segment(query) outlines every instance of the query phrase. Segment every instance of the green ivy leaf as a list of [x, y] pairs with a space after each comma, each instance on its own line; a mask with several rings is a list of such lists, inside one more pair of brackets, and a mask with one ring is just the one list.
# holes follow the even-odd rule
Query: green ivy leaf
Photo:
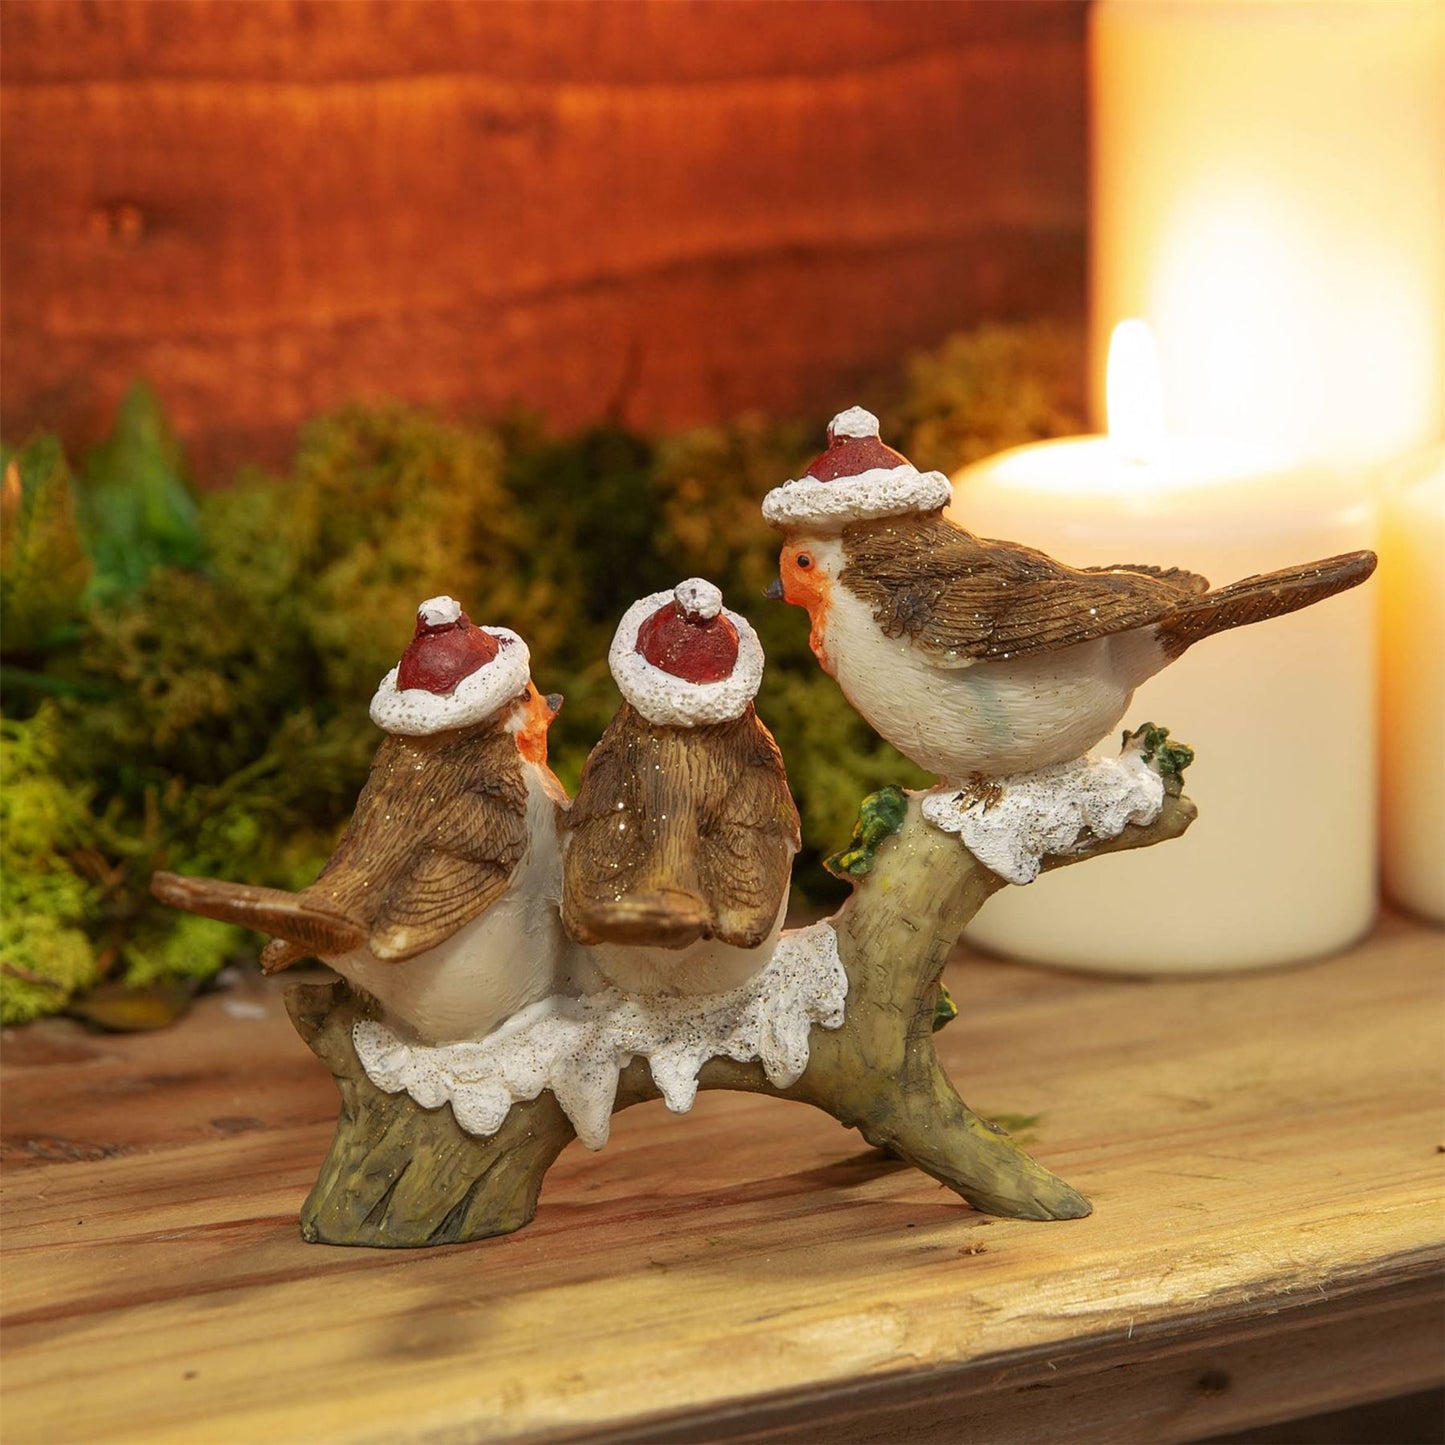
[[934, 1008], [932, 1020], [932, 1031], [937, 1032], [958, 1017], [958, 1007], [947, 987], [940, 982]]
[[888, 838], [900, 830], [906, 816], [908, 803], [904, 789], [891, 785], [866, 796], [862, 801], [849, 848], [827, 858], [823, 864], [833, 876], [847, 880], [863, 877], [871, 871], [878, 847]]
[[1138, 746], [1145, 761], [1151, 764], [1164, 779], [1182, 779], [1185, 771], [1195, 760], [1195, 750], [1189, 745], [1170, 738], [1169, 728], [1146, 722], [1132, 732], [1124, 731], [1122, 745], [1126, 749], [1132, 744]]

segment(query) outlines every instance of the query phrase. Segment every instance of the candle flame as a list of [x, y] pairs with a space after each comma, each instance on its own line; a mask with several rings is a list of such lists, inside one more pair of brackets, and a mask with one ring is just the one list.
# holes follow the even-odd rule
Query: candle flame
[[1108, 431], [1111, 441], [1128, 461], [1143, 464], [1159, 459], [1165, 445], [1165, 408], [1159, 355], [1152, 332], [1144, 320], [1132, 319], [1119, 322], [1112, 333], [1107, 365], [1106, 394]]

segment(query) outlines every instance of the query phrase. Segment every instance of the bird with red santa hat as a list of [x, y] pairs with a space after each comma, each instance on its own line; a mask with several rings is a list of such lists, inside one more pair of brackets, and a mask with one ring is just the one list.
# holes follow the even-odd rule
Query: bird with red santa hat
[[976, 538], [943, 515], [953, 491], [945, 475], [918, 471], [907, 458], [882, 442], [877, 417], [855, 406], [832, 419], [826, 449], [799, 477], [769, 491], [761, 507], [766, 521], [783, 534], [779, 578], [768, 592], [808, 611], [812, 651], [862, 717], [905, 756], [986, 804], [998, 799], [1001, 779], [1077, 759], [1119, 723], [1137, 687], [1208, 636], [1314, 604], [1366, 580], [1376, 566], [1373, 552], [1354, 552], [1211, 589], [1205, 578], [1179, 568], [1140, 564], [1075, 568], [1015, 542]]
[[588, 759], [566, 822], [562, 921], [571, 938], [589, 947], [590, 959], [606, 980], [630, 993], [707, 994], [737, 988], [767, 965], [782, 928], [793, 856], [800, 845], [799, 821], [778, 747], [752, 706], [763, 672], [762, 646], [745, 618], [723, 607], [720, 590], [704, 579], [694, 578], [638, 601], [623, 615], [608, 660], [625, 701]]
[[531, 680], [529, 651], [520, 636], [505, 628], [475, 626], [454, 599], [439, 595], [420, 605], [412, 641], [376, 690], [369, 713], [385, 733], [349, 825], [317, 880], [299, 893], [161, 872], [153, 876], [152, 891], [165, 904], [272, 934], [261, 960], [270, 973], [313, 955], [381, 1004], [385, 1018], [409, 1036], [428, 1043], [481, 1038], [522, 1008], [553, 992], [563, 944], [557, 917], [561, 857], [559, 820], [566, 794], [547, 766], [547, 731], [562, 699], [540, 695]]

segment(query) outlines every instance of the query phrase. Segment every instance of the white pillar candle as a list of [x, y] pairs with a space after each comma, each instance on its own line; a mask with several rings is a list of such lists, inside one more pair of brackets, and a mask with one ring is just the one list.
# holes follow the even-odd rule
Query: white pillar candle
[[[1374, 587], [1369, 584], [1300, 612], [1204, 640], [1139, 690], [1124, 720], [1129, 726], [1152, 720], [1198, 750], [1185, 782], [1201, 813], [1185, 837], [1164, 847], [1099, 859], [1087, 870], [1062, 870], [995, 896], [967, 931], [971, 942], [1014, 957], [1111, 971], [1162, 972], [1233, 970], [1306, 958], [1346, 946], [1369, 928], [1376, 910]], [[1318, 465], [1293, 465], [1260, 446], [1164, 436], [1159, 426], [1137, 420], [1119, 424], [1135, 460], [1111, 437], [1078, 438], [1018, 448], [964, 470], [955, 480], [951, 519], [975, 534], [1033, 545], [1070, 564], [1178, 564], [1217, 584], [1374, 545], [1373, 509], [1357, 488]]]
[[1382, 628], [1381, 720], [1383, 859], [1386, 892], [1396, 903], [1437, 922], [1445, 922], [1445, 713], [1445, 447], [1437, 447], [1403, 465], [1385, 488], [1381, 522], [1380, 564]]
[[1091, 244], [1091, 388], [1100, 424], [1108, 337], [1121, 317], [1144, 317], [1160, 339], [1173, 430], [1261, 440], [1342, 465], [1388, 460], [1445, 434], [1445, 4], [1440, 0], [1100, 0], [1090, 10], [1092, 205]]

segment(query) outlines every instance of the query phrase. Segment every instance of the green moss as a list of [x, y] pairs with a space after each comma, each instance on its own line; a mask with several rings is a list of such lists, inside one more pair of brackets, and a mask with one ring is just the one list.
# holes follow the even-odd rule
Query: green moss
[[60, 1010], [76, 992], [94, 985], [102, 970], [84, 925], [96, 905], [99, 888], [74, 862], [90, 841], [89, 791], [65, 785], [55, 774], [56, 734], [53, 705], [46, 705], [30, 721], [0, 720], [0, 1016], [7, 1022], [22, 1022]]
[[988, 325], [950, 338], [937, 351], [914, 357], [909, 364], [905, 398], [885, 419], [885, 437], [902, 438], [897, 444], [920, 469], [936, 468], [947, 473], [1009, 447], [1083, 432], [1084, 343], [1081, 331], [1041, 322], [1025, 325]]
[[19, 1024], [60, 1012], [74, 996], [94, 986], [101, 974], [90, 938], [82, 929], [66, 926], [56, 916], [29, 908], [7, 908], [0, 920], [0, 1017], [6, 1025]]
[[172, 568], [154, 570], [133, 596], [92, 612], [71, 673], [109, 697], [105, 706], [74, 699], [61, 704], [67, 754], [86, 762], [111, 788], [126, 791], [127, 777], [159, 779], [178, 774], [192, 781], [220, 781], [248, 764], [265, 749], [277, 717], [307, 693], [307, 668], [314, 660], [305, 641], [242, 588]]
[[181, 976], [209, 977], [244, 950], [248, 934], [241, 928], [186, 913], [173, 922], [167, 918], [149, 918], [130, 933], [121, 948], [126, 984], [133, 988], [142, 988]]
[[[716, 582], [728, 596], [731, 604], [753, 616], [762, 592], [777, 575], [778, 537], [762, 520], [760, 502], [766, 492], [800, 471], [820, 448], [821, 424], [777, 423], [751, 414], [726, 427], [699, 428], [670, 439], [658, 449], [658, 475], [668, 556], [678, 577], [698, 574]], [[787, 629], [793, 654], [806, 645], [806, 630]], [[789, 609], [774, 608], [753, 622], [762, 626]], [[781, 629], [770, 628], [780, 646], [784, 643]]]
[[0, 456], [3, 479], [0, 483], [0, 644], [7, 658], [36, 654], [65, 640], [80, 619], [80, 601], [92, 571], [81, 541], [69, 468], [56, 438], [42, 435], [22, 449]]
[[[316, 875], [354, 803], [379, 735], [366, 717], [369, 696], [410, 638], [415, 604], [437, 592], [458, 596], [476, 621], [512, 626], [528, 640], [538, 685], [567, 699], [551, 736], [552, 763], [570, 790], [620, 700], [605, 659], [617, 618], [639, 596], [696, 574], [712, 578], [758, 629], [768, 661], [757, 709], [780, 742], [802, 817], [805, 843], [793, 884], [815, 906], [843, 891], [822, 869], [822, 851], [849, 836], [857, 798], [893, 783], [920, 786], [928, 780], [871, 732], [812, 658], [805, 615], [761, 596], [776, 573], [778, 539], [760, 520], [761, 495], [802, 468], [822, 443], [823, 418], [779, 422], [756, 415], [659, 439], [604, 425], [559, 438], [519, 415], [490, 428], [458, 425], [401, 405], [345, 409], [308, 426], [287, 476], [244, 473], [232, 487], [198, 496], [155, 398], [139, 387], [125, 399], [112, 438], [89, 454], [73, 479], [54, 440], [41, 438], [9, 457], [0, 545], [0, 611], [5, 633], [4, 809], [0, 1010], [8, 1023], [55, 1011], [98, 981], [157, 991], [206, 978], [255, 937], [156, 906], [146, 885], [156, 867], [298, 888]], [[914, 361], [886, 434], [922, 465], [950, 470], [988, 450], [1077, 428], [1078, 339], [1043, 327], [983, 329]]]
[[527, 551], [526, 532], [505, 495], [500, 479], [501, 455], [495, 436], [446, 425], [424, 414], [394, 407], [373, 413], [352, 409], [309, 428], [293, 479], [284, 485], [287, 496], [296, 489], [317, 518], [313, 544], [302, 557], [298, 580], [299, 628], [315, 649], [326, 691], [338, 701], [367, 699], [410, 638], [418, 601], [445, 592], [466, 599], [479, 621], [493, 618], [487, 609], [494, 597], [515, 607], [513, 573]]

